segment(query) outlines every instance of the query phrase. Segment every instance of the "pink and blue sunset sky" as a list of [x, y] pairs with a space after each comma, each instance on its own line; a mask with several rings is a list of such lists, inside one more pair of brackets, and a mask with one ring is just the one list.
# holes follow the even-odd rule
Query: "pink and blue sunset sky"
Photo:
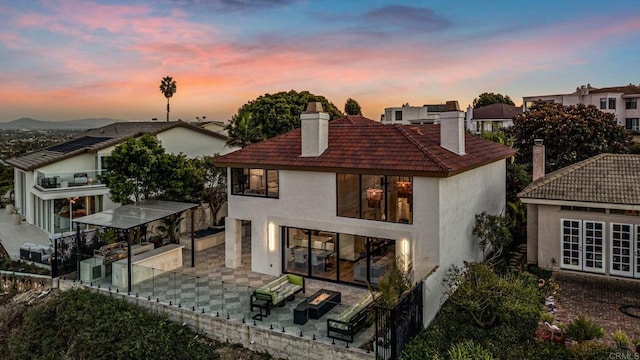
[[166, 102], [158, 87], [162, 77], [169, 75], [177, 81], [177, 92], [171, 100], [171, 118], [193, 121], [197, 115], [212, 120], [228, 120], [242, 104], [263, 94], [291, 90], [307, 90], [326, 97], [341, 109], [350, 96], [360, 102], [365, 116], [378, 120], [384, 108], [408, 103], [418, 105], [456, 100], [465, 108], [481, 92], [497, 92], [510, 95], [519, 106], [522, 96], [568, 92], [585, 83], [600, 87], [640, 83], [640, 4], [639, 0], [595, 1], [454, 1], [450, 0], [418, 1], [214, 0], [140, 0], [106, 1], [49, 0], [9, 1], [0, 2], [0, 122], [26, 117], [44, 120], [65, 120], [94, 117], [134, 120], [164, 119]]

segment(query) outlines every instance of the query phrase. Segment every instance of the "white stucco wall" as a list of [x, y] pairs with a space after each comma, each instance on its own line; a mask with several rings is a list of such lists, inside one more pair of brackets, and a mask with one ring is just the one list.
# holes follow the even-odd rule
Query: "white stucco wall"
[[424, 316], [425, 324], [430, 322], [435, 316], [442, 302], [444, 289], [442, 283], [448, 269], [454, 264], [462, 266], [464, 261], [481, 261], [482, 255], [477, 241], [472, 234], [472, 230], [475, 224], [475, 215], [485, 211], [492, 214], [497, 214], [505, 212], [506, 198], [506, 167], [505, 160], [503, 160], [447, 178], [439, 179], [439, 199], [440, 209], [438, 215], [440, 220], [439, 227], [439, 266], [436, 272], [425, 281]]
[[[279, 171], [279, 199], [261, 198], [245, 196], [229, 195], [229, 217], [237, 219], [251, 221], [252, 241], [252, 271], [275, 275], [279, 275], [282, 271], [280, 226], [288, 226], [322, 230], [350, 234], [379, 237], [399, 240], [400, 239], [415, 240], [416, 225], [399, 224], [348, 218], [337, 216], [336, 203], [336, 173], [292, 171]], [[273, 224], [273, 241], [269, 245], [269, 224]], [[415, 213], [417, 208], [414, 208], [414, 223], [416, 222]]]
[[160, 133], [156, 135], [164, 147], [167, 152], [176, 154], [181, 152], [188, 157], [192, 157], [211, 156], [216, 153], [223, 155], [238, 149], [226, 147], [226, 140], [210, 136], [196, 131], [181, 127], [176, 127]]

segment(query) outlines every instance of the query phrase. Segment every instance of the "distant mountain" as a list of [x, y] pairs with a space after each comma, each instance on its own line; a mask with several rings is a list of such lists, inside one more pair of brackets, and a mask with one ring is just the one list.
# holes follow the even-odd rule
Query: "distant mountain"
[[37, 129], [52, 130], [72, 129], [85, 130], [105, 126], [115, 122], [126, 121], [106, 118], [92, 118], [63, 121], [59, 122], [38, 120], [30, 118], [21, 118], [19, 119], [4, 123], [0, 122], [0, 129], [15, 130], [20, 129], [39, 130]]

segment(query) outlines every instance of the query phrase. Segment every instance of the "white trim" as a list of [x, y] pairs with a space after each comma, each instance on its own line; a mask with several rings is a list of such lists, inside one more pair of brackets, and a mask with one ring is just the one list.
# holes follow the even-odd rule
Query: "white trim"
[[640, 225], [636, 225], [634, 226], [635, 230], [635, 233], [633, 239], [635, 241], [634, 274], [634, 278], [640, 278]]
[[[583, 220], [582, 229], [582, 258], [583, 270], [589, 272], [601, 273], [605, 273], [606, 269], [606, 226], [605, 222], [599, 221]], [[599, 230], [601, 233], [600, 239], [601, 243], [599, 246], [601, 251], [599, 262], [601, 267], [592, 266], [591, 268], [587, 265], [590, 260], [595, 264], [598, 264], [598, 259], [589, 259], [587, 255], [588, 255], [588, 247], [593, 246], [595, 247], [599, 245], [594, 244], [587, 244], [587, 225], [588, 223], [600, 225], [600, 229]], [[592, 253], [596, 256], [599, 254], [596, 252]], [[598, 229], [594, 230], [598, 232]]]
[[[582, 271], [582, 224], [582, 220], [560, 218], [560, 225], [561, 229], [560, 234], [560, 267], [564, 269], [568, 269]], [[577, 236], [573, 234], [569, 234], [570, 240], [571, 241], [565, 242], [565, 228], [564, 221], [568, 221], [572, 222], [567, 229], [577, 229], [578, 233]], [[566, 250], [567, 258], [571, 263], [565, 265], [565, 252]], [[572, 245], [577, 245], [573, 238], [574, 238], [576, 236], [578, 249], [574, 249]], [[569, 245], [567, 249], [565, 250], [565, 245]], [[577, 260], [577, 264], [573, 262]]]
[[551, 205], [556, 206], [573, 206], [584, 207], [597, 208], [612, 209], [629, 210], [633, 210], [640, 211], [640, 205], [622, 204], [605, 203], [587, 202], [578, 201], [558, 200], [534, 199], [535, 198], [520, 198], [521, 202], [527, 204]]
[[[609, 244], [610, 252], [609, 271], [610, 275], [615, 275], [627, 277], [633, 277], [633, 254], [634, 226], [633, 224], [617, 223], [612, 222], [610, 225], [610, 246]], [[628, 254], [617, 253], [614, 250], [614, 241], [617, 233], [621, 234], [626, 232], [629, 234], [628, 246], [626, 246], [622, 243], [618, 246], [621, 251], [628, 250]], [[630, 270], [613, 269], [617, 265], [628, 265]], [[619, 232], [614, 233], [614, 226], [622, 226]], [[624, 258], [629, 256], [629, 261], [625, 263]], [[623, 227], [628, 229], [625, 231]], [[614, 260], [618, 257], [617, 261]], [[623, 242], [626, 240], [620, 240]]]

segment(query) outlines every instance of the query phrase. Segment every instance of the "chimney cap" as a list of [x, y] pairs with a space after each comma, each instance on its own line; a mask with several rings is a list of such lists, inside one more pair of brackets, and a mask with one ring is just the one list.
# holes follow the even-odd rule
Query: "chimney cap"
[[543, 145], [543, 139], [534, 139], [534, 145], [538, 146]]
[[309, 102], [305, 111], [303, 112], [306, 113], [318, 113], [323, 112], [323, 107], [321, 102]]

